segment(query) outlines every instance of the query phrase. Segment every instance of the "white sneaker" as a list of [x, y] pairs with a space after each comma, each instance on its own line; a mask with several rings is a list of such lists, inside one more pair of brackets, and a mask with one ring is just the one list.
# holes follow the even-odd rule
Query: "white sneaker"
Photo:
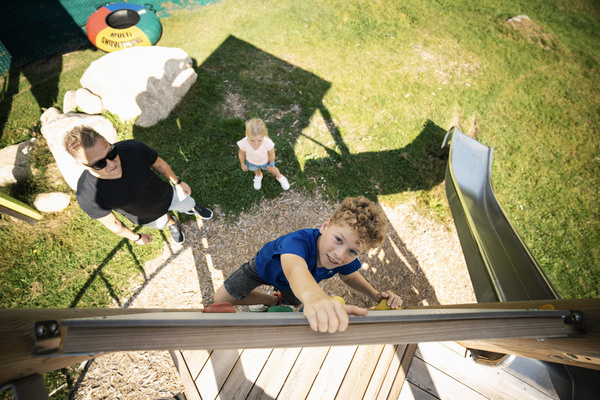
[[262, 305], [253, 305], [249, 306], [249, 311], [252, 312], [267, 312], [269, 308], [269, 306], [261, 304]]
[[263, 176], [262, 174], [259, 176], [255, 176], [254, 179], [253, 186], [254, 184], [254, 189], [258, 190], [261, 189], [262, 184], [262, 180]]
[[290, 187], [290, 185], [286, 177], [282, 175], [278, 179], [279, 183], [280, 183], [283, 190], [288, 190]]

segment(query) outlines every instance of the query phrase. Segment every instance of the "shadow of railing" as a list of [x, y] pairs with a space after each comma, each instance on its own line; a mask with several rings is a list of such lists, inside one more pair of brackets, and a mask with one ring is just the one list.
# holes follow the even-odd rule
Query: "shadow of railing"
[[[72, 50], [89, 42], [83, 30], [59, 0], [30, 0], [25, 2], [4, 2], [0, 23], [0, 74], [4, 74], [0, 105], [0, 140], [3, 139], [2, 134], [12, 107], [13, 96], [19, 93], [21, 75], [25, 76], [31, 87], [31, 91], [39, 108], [49, 108], [58, 100], [59, 80], [63, 65], [62, 56], [59, 52]], [[86, 6], [93, 11], [94, 7], [90, 4]]]

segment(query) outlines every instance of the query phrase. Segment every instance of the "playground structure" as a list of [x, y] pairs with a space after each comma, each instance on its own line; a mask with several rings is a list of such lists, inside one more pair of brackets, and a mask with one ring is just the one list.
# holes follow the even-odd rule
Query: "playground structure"
[[479, 304], [419, 307], [404, 310], [371, 312], [368, 317], [351, 317], [349, 329], [334, 335], [312, 332], [300, 313], [228, 314], [205, 314], [198, 311], [142, 309], [20, 309], [0, 311], [0, 348], [3, 362], [0, 367], [0, 384], [11, 384], [20, 399], [40, 399], [45, 392], [41, 374], [83, 361], [104, 352], [145, 350], [224, 349], [302, 346], [337, 346], [346, 344], [409, 343], [444, 341], [458, 341], [466, 347], [480, 351], [480, 359], [501, 360], [506, 354], [545, 361], [549, 366], [564, 365], [564, 373], [569, 376], [573, 398], [587, 398], [586, 383], [577, 378], [600, 370], [600, 300], [561, 300], [512, 226], [496, 200], [491, 185], [492, 149], [452, 129], [444, 142], [450, 149], [446, 180], [448, 197]]
[[34, 224], [42, 218], [42, 215], [36, 210], [30, 206], [5, 194], [0, 193], [0, 212], [22, 220], [31, 224]]

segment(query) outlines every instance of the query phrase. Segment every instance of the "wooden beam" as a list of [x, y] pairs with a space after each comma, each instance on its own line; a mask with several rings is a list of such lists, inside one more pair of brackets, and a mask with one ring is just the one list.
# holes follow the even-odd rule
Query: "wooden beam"
[[557, 309], [570, 310], [577, 310], [583, 313], [587, 337], [583, 338], [550, 339], [542, 340], [531, 338], [514, 339], [464, 340], [456, 340], [466, 348], [490, 351], [502, 354], [509, 354], [546, 361], [600, 370], [600, 299], [574, 299], [566, 300], [539, 300], [516, 302], [480, 303], [446, 306], [432, 306], [426, 308], [447, 309], [474, 309], [478, 308], [499, 309], [527, 308], [531, 309], [551, 306]]
[[[367, 317], [352, 317], [347, 331], [334, 334], [312, 332], [301, 313], [271, 313], [203, 314], [199, 311], [143, 309], [20, 309], [0, 310], [0, 384], [35, 374], [42, 374], [92, 358], [98, 353], [117, 351], [217, 349], [300, 347], [375, 344], [400, 344], [436, 341], [469, 341], [485, 351], [491, 346], [497, 351], [529, 357], [600, 369], [600, 300], [594, 299], [475, 304], [429, 307], [395, 311], [371, 312]], [[57, 355], [45, 357], [35, 355], [34, 324], [39, 321], [55, 320], [61, 325], [61, 346]], [[560, 316], [562, 312], [526, 311], [538, 308], [548, 302], [561, 310], [580, 310], [585, 320], [588, 336], [584, 338], [565, 338], [569, 332]], [[537, 338], [564, 338], [539, 341]], [[507, 312], [493, 312], [501, 308]]]
[[125, 309], [7, 309], [0, 311], [0, 385], [33, 375], [43, 374], [91, 359], [96, 355], [89, 353], [58, 357], [35, 357], [33, 353], [34, 343], [34, 325], [35, 321], [52, 320], [61, 320], [65, 318], [73, 318], [111, 315], [136, 314], [150, 312], [157, 312], [157, 310]]

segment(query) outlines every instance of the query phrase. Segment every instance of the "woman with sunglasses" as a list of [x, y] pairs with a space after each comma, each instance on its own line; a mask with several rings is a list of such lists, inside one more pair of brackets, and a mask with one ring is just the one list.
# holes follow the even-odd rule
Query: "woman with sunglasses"
[[[172, 238], [177, 243], [183, 243], [184, 235], [180, 228], [176, 216], [168, 211], [176, 211], [188, 214], [195, 214], [206, 220], [212, 218], [212, 210], [199, 206], [191, 196], [191, 188], [178, 177], [154, 149], [137, 140], [125, 140], [112, 145], [102, 136], [93, 129], [85, 126], [78, 126], [67, 133], [64, 139], [64, 145], [68, 153], [85, 168], [78, 182], [76, 196], [79, 205], [91, 218], [96, 219], [115, 234], [141, 244], [146, 244], [152, 241], [153, 235], [137, 233], [122, 223], [113, 212], [118, 212], [135, 224], [160, 229], [168, 227]], [[157, 175], [164, 177], [170, 184]]]

